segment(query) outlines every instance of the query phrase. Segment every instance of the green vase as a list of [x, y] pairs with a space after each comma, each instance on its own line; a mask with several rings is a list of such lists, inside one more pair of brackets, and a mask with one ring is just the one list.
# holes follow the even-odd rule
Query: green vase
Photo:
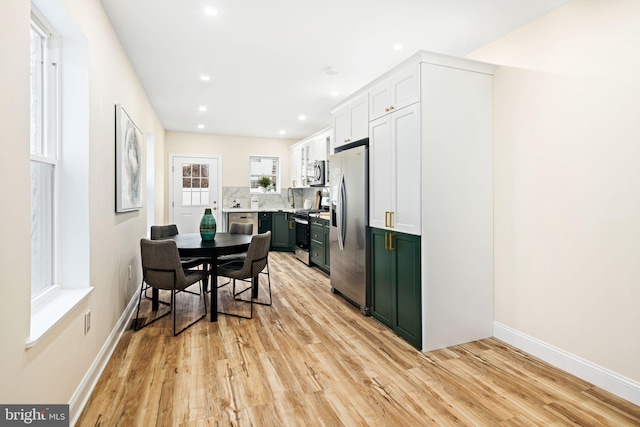
[[215, 218], [212, 214], [211, 208], [206, 208], [203, 216], [200, 223], [200, 232], [202, 240], [214, 240], [216, 232], [217, 226]]

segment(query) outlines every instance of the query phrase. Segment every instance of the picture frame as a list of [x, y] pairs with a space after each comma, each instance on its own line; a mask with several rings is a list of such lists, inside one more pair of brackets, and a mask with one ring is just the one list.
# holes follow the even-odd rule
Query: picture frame
[[143, 163], [143, 153], [142, 149], [143, 139], [143, 134], [121, 104], [115, 104], [115, 126], [116, 182], [116, 212], [126, 212], [140, 210], [143, 206], [142, 193]]

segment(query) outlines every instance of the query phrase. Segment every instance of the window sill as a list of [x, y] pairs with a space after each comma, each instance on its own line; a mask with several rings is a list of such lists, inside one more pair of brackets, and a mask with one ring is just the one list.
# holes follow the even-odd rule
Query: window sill
[[30, 335], [26, 341], [25, 346], [27, 348], [33, 347], [78, 305], [93, 291], [94, 287], [88, 287], [79, 289], [67, 289], [58, 291], [45, 303], [44, 303], [32, 312], [31, 321]]

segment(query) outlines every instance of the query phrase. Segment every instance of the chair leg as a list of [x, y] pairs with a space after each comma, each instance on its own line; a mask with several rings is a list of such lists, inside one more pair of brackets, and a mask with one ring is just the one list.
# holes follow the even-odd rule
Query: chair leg
[[231, 280], [229, 280], [224, 283], [220, 285], [217, 285], [217, 287], [218, 289], [223, 287], [231, 283]]
[[235, 285], [236, 279], [232, 279], [230, 282], [232, 281], [233, 285], [232, 290], [232, 295], [234, 299], [234, 301], [239, 301], [246, 302], [249, 304], [250, 308], [250, 312], [249, 316], [244, 316], [236, 313], [232, 313], [220, 311], [218, 311], [218, 314], [222, 314], [234, 317], [242, 318], [247, 319], [252, 319], [253, 315], [253, 302], [250, 300], [245, 300], [237, 298], [236, 297], [239, 293], [245, 292], [243, 291], [242, 291], [238, 293], [235, 292]]
[[134, 330], [137, 331], [142, 328], [138, 326], [139, 313], [142, 297], [143, 292], [144, 292], [146, 297], [146, 289], [148, 289], [144, 287], [144, 281], [143, 279], [141, 286], [138, 305], [136, 313], [136, 323], [134, 326]]
[[[139, 326], [138, 323], [141, 302], [143, 293], [147, 294], [146, 293], [146, 289], [150, 286], [145, 287], [144, 277], [143, 279], [139, 296], [139, 301], [136, 313], [136, 323], [134, 326], [134, 330], [137, 331], [147, 326], [168, 315], [173, 311], [173, 306], [172, 304], [170, 310], [166, 313], [160, 316], [149, 322], [145, 322], [143, 325]], [[168, 303], [162, 303], [168, 305]]]
[[[255, 300], [252, 300], [253, 303], [261, 305], [270, 306], [272, 305], [272, 295], [271, 290], [270, 275], [268, 263], [268, 259], [265, 269], [266, 267], [266, 272], [260, 272], [257, 277], [259, 282], [259, 278], [260, 274], [266, 274], [268, 279], [268, 284], [269, 298], [268, 302], [263, 302]], [[234, 298], [243, 293], [253, 288], [251, 286], [238, 292], [235, 292], [235, 285], [234, 288]], [[237, 299], [237, 300], [245, 301], [241, 299]]]
[[[152, 287], [148, 285], [144, 287], [144, 297], [147, 299], [152, 299], [152, 297], [149, 297], [147, 291], [152, 288]], [[170, 302], [166, 302], [159, 299], [158, 298], [158, 302], [159, 304], [168, 305], [166, 306], [170, 305]]]
[[268, 306], [272, 306], [272, 295], [271, 291], [270, 274], [268, 262], [268, 258], [267, 260], [266, 267], [266, 273], [264, 272], [258, 273], [261, 274], [266, 274], [268, 279], [269, 303], [265, 302], [255, 301], [256, 305], [257, 304]]
[[172, 301], [173, 305], [172, 306], [174, 312], [173, 327], [173, 332], [175, 337], [180, 334], [189, 328], [202, 319], [207, 316], [206, 297], [206, 293], [204, 290], [203, 283], [204, 282], [200, 281], [200, 288], [202, 292], [198, 294], [191, 292], [190, 293], [202, 296], [203, 302], [204, 313], [199, 317], [190, 323], [180, 330], [176, 332], [176, 316], [175, 301], [175, 297], [176, 291], [172, 291]]
[[175, 290], [174, 288], [171, 292], [171, 305], [173, 313], [173, 333], [175, 337], [176, 335], [176, 312], [177, 310], [175, 308]]

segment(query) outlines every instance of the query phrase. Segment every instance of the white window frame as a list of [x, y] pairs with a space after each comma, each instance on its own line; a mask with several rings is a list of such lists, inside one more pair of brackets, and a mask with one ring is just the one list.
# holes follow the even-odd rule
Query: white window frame
[[[275, 191], [268, 191], [264, 194], [281, 194], [281, 160], [279, 156], [273, 155], [249, 155], [249, 184], [250, 194], [261, 194], [262, 192], [259, 186], [257, 187], [252, 187], [252, 181], [254, 177], [258, 178], [265, 175], [265, 174], [256, 175], [252, 174], [251, 164], [252, 164], [254, 159], [268, 159], [277, 161], [276, 182], [276, 186]], [[269, 176], [274, 176], [270, 174]]]
[[35, 294], [33, 292], [33, 283], [31, 283], [31, 291], [32, 311], [38, 310], [44, 304], [51, 300], [60, 289], [58, 281], [59, 273], [59, 222], [59, 184], [60, 180], [58, 159], [60, 158], [60, 122], [61, 114], [60, 110], [59, 37], [53, 30], [51, 25], [34, 9], [32, 9], [31, 24], [41, 36], [45, 37], [45, 49], [42, 67], [43, 89], [42, 97], [43, 101], [42, 126], [42, 153], [38, 154], [32, 153], [30, 148], [30, 163], [48, 164], [53, 166], [53, 176], [54, 182], [52, 198], [53, 202], [52, 213], [51, 247], [52, 267], [52, 282], [46, 288]]
[[[31, 311], [29, 335], [25, 341], [25, 348], [48, 342], [42, 339], [85, 301], [94, 289], [90, 284], [89, 265], [89, 208], [88, 204], [89, 186], [89, 60], [87, 39], [59, 0], [32, 0], [32, 18], [46, 33], [51, 32], [49, 43], [51, 55], [46, 63], [50, 65], [57, 82], [54, 93], [49, 99], [58, 116], [46, 119], [55, 123], [46, 136], [52, 139], [48, 143], [56, 143], [55, 150], [49, 150], [46, 162], [56, 160], [53, 210], [54, 220], [52, 227], [55, 234], [53, 246], [54, 264], [54, 285], [31, 300]], [[60, 64], [60, 58], [64, 58], [64, 69]], [[37, 161], [45, 159], [33, 158]]]

